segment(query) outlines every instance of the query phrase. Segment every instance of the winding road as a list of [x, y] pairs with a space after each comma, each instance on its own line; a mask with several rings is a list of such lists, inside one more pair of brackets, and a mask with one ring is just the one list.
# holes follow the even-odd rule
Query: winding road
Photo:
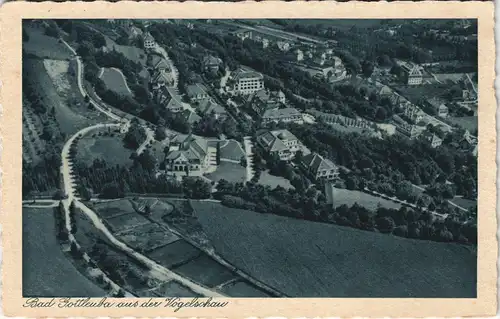
[[[103, 123], [87, 127], [79, 131], [69, 138], [64, 145], [61, 154], [62, 161], [61, 168], [61, 174], [63, 177], [63, 183], [64, 191], [67, 196], [62, 202], [65, 210], [66, 220], [66, 227], [68, 231], [70, 241], [77, 243], [75, 238], [71, 233], [70, 204], [74, 203], [75, 207], [81, 210], [92, 222], [96, 228], [100, 230], [115, 247], [141, 263], [150, 269], [150, 276], [162, 282], [173, 280], [177, 281], [189, 288], [196, 293], [208, 297], [225, 297], [224, 295], [203, 286], [173, 272], [134, 250], [119, 240], [110, 232], [96, 213], [81, 202], [78, 197], [75, 190], [76, 184], [73, 178], [72, 165], [70, 151], [72, 146], [77, 140], [93, 130], [104, 128], [115, 128], [123, 125], [119, 123]], [[76, 56], [78, 76], [77, 75], [79, 89], [83, 96], [88, 96], [83, 86], [82, 75], [83, 66], [80, 57]], [[121, 121], [123, 119], [110, 111], [102, 107], [89, 96], [89, 100], [97, 109], [113, 120]], [[76, 55], [76, 51], [63, 40], [70, 50]], [[153, 131], [148, 127], [149, 132], [148, 136], [153, 136]], [[148, 143], [143, 143], [141, 153]], [[128, 292], [126, 296], [133, 296]]]

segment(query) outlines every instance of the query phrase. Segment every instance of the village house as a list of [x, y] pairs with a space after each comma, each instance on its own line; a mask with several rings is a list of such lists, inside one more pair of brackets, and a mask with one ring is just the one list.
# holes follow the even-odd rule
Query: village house
[[303, 123], [302, 113], [294, 108], [284, 108], [282, 109], [269, 109], [265, 111], [262, 117], [262, 121], [264, 124], [272, 122], [276, 123], [281, 122], [287, 123], [292, 122], [300, 124]]
[[268, 131], [261, 134], [257, 137], [257, 142], [264, 150], [266, 152], [271, 156], [277, 155], [281, 160], [286, 161], [290, 160], [294, 158], [296, 153], [300, 150], [304, 153], [310, 154], [309, 152], [292, 133], [285, 129], [281, 130]]
[[284, 93], [281, 91], [271, 91], [264, 89], [265, 90], [260, 90], [251, 95], [248, 100], [252, 109], [259, 115], [263, 114], [267, 110], [279, 108], [281, 106], [286, 104], [286, 99]]
[[442, 139], [435, 134], [428, 131], [424, 131], [422, 134], [422, 137], [426, 140], [428, 141], [432, 148], [434, 148], [438, 147], [442, 145], [443, 139]]
[[303, 60], [304, 60], [304, 54], [302, 50], [298, 49], [294, 51], [296, 58], [294, 59], [298, 62], [299, 62]]
[[187, 123], [190, 125], [192, 125], [198, 122], [202, 119], [199, 115], [192, 111], [188, 109], [184, 109], [182, 112], [182, 115], [186, 122]]
[[237, 37], [242, 41], [243, 41], [246, 39], [251, 39], [252, 37], [252, 31], [245, 29], [240, 29], [238, 30], [233, 32], [232, 34]]
[[438, 107], [437, 114], [439, 117], [444, 118], [448, 117], [449, 113], [448, 107], [443, 103]]
[[419, 137], [425, 129], [425, 127], [422, 127], [415, 125], [410, 124], [403, 120], [400, 116], [394, 114], [393, 118], [393, 122], [396, 127], [396, 132], [405, 136], [410, 139], [413, 139]]
[[408, 62], [402, 61], [398, 61], [398, 65], [400, 66], [402, 71], [400, 76], [402, 81], [406, 84], [411, 85], [419, 85], [423, 83], [423, 76], [422, 67], [418, 65]]
[[188, 98], [189, 96], [190, 101], [194, 102], [209, 98], [206, 87], [202, 84], [198, 83], [194, 83], [196, 84], [189, 85], [186, 87], [186, 91]]
[[153, 90], [156, 90], [161, 87], [166, 86], [171, 86], [175, 83], [175, 78], [173, 73], [170, 69], [166, 68], [162, 68], [155, 70], [153, 74], [150, 79], [150, 82], [152, 85]]
[[312, 175], [315, 180], [319, 180], [321, 179], [330, 181], [338, 179], [339, 175], [339, 170], [338, 166], [328, 159], [323, 158], [322, 156], [316, 153], [310, 153], [310, 154], [303, 156], [301, 163], [306, 170]]
[[227, 118], [228, 114], [224, 107], [223, 107], [209, 98], [205, 98], [207, 99], [199, 100], [197, 104], [195, 104], [196, 109], [202, 114], [213, 114], [216, 119], [223, 121]]
[[173, 88], [165, 86], [162, 86], [156, 90], [153, 96], [155, 100], [158, 104], [162, 105], [171, 112], [176, 113], [180, 112], [184, 109], [181, 97], [177, 94]]
[[147, 32], [144, 37], [144, 48], [147, 49], [151, 49], [155, 47], [156, 45], [155, 40], [149, 32]]
[[167, 172], [177, 176], [200, 176], [205, 173], [214, 171], [217, 167], [216, 156], [217, 149], [214, 147], [209, 145], [206, 140], [190, 135], [183, 135], [179, 134], [170, 139], [169, 144], [169, 150], [165, 158], [165, 169]]
[[260, 90], [264, 89], [264, 78], [262, 74], [254, 71], [251, 71], [240, 69], [235, 71], [232, 77], [234, 84], [233, 92], [240, 94], [246, 95], [251, 94]]
[[209, 56], [205, 56], [202, 61], [202, 66], [205, 71], [216, 72], [218, 71], [223, 62], [222, 61], [220, 58], [212, 56], [213, 55], [207, 55]]

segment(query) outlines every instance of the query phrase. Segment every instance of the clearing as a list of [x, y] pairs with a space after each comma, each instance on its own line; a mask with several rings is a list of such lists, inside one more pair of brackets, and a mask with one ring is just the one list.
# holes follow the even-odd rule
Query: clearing
[[65, 60], [69, 60], [73, 55], [71, 51], [61, 42], [57, 39], [53, 37], [48, 36], [44, 34], [44, 28], [26, 27], [24, 24], [23, 28], [28, 33], [29, 39], [27, 42], [23, 42], [23, 49], [27, 54], [36, 56], [36, 57], [44, 59]]
[[121, 70], [114, 68], [102, 68], [100, 73], [100, 77], [103, 81], [108, 89], [114, 92], [119, 95], [127, 97], [131, 97], [133, 95], [130, 89], [127, 84], [126, 79]]
[[352, 190], [337, 188], [333, 188], [333, 203], [335, 208], [344, 204], [350, 207], [356, 203], [370, 210], [376, 210], [379, 204], [386, 208], [400, 209], [401, 204], [379, 197], [374, 196], [357, 190]]
[[271, 174], [267, 171], [262, 171], [261, 174], [259, 181], [259, 184], [261, 184], [269, 186], [273, 189], [277, 187], [278, 186], [280, 186], [287, 189], [294, 188], [291, 184], [290, 181], [285, 178], [280, 176], [276, 176]]
[[476, 116], [468, 116], [466, 117], [449, 117], [447, 120], [452, 123], [457, 125], [466, 130], [468, 130], [472, 133], [478, 130], [478, 117]]
[[93, 135], [87, 134], [77, 142], [77, 147], [78, 159], [91, 166], [95, 159], [104, 159], [110, 165], [128, 166], [134, 162], [129, 158], [133, 152], [123, 146], [123, 134], [103, 129], [99, 131], [93, 131]]
[[291, 297], [407, 297], [476, 298], [476, 254], [467, 247], [459, 245], [407, 239], [328, 224], [300, 220], [236, 209], [230, 209], [215, 203], [203, 203], [197, 207], [197, 216], [219, 254], [231, 263], [254, 277]]
[[101, 297], [106, 296], [106, 292], [97, 286], [80, 273], [66, 257], [61, 250], [60, 246], [56, 239], [55, 221], [52, 209], [37, 209], [23, 208], [23, 247], [22, 284], [23, 297]]
[[216, 170], [212, 173], [206, 174], [205, 176], [210, 179], [217, 182], [222, 179], [224, 179], [230, 182], [236, 183], [237, 182], [246, 182], [246, 168], [237, 163], [227, 162], [221, 161]]

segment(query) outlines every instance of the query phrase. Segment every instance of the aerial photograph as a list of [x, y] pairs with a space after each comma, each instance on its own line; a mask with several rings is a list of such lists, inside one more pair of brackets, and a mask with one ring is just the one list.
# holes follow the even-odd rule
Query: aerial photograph
[[22, 27], [22, 297], [213, 297], [295, 298], [300, 297], [352, 298], [477, 298], [478, 100], [478, 40], [476, 19], [163, 19], [24, 19]]

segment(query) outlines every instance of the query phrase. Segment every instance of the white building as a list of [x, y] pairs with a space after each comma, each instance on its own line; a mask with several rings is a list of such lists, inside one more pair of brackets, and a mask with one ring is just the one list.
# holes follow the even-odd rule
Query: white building
[[281, 122], [289, 123], [290, 122], [294, 122], [299, 124], [303, 123], [302, 113], [294, 108], [284, 108], [282, 109], [269, 109], [265, 111], [262, 117], [263, 123], [276, 122], [276, 123]]
[[423, 76], [422, 67], [418, 65], [409, 62], [399, 61], [398, 62], [398, 63], [402, 70], [402, 74], [401, 75], [402, 79], [406, 84], [411, 85], [419, 85], [423, 83]]
[[253, 71], [248, 71], [239, 69], [241, 70], [236, 71], [233, 77], [235, 83], [234, 88], [234, 92], [245, 95], [251, 94], [260, 90], [264, 89], [264, 79], [263, 75], [257, 72]]
[[144, 41], [144, 46], [146, 49], [150, 49], [154, 48], [156, 44], [155, 41], [155, 40], [149, 32], [145, 34]]
[[262, 134], [257, 137], [257, 141], [260, 146], [267, 152], [272, 156], [275, 154], [279, 155], [280, 160], [288, 161], [295, 157], [295, 154], [300, 150], [308, 154], [310, 153], [308, 149], [302, 146], [302, 145], [299, 141], [292, 133], [287, 130], [276, 130], [274, 131], [269, 131]]
[[217, 167], [216, 158], [217, 149], [202, 138], [193, 137], [192, 135], [183, 135], [179, 134], [171, 139], [169, 142], [169, 152], [165, 158], [165, 170], [176, 175], [187, 176], [200, 176], [205, 173], [214, 171]]

